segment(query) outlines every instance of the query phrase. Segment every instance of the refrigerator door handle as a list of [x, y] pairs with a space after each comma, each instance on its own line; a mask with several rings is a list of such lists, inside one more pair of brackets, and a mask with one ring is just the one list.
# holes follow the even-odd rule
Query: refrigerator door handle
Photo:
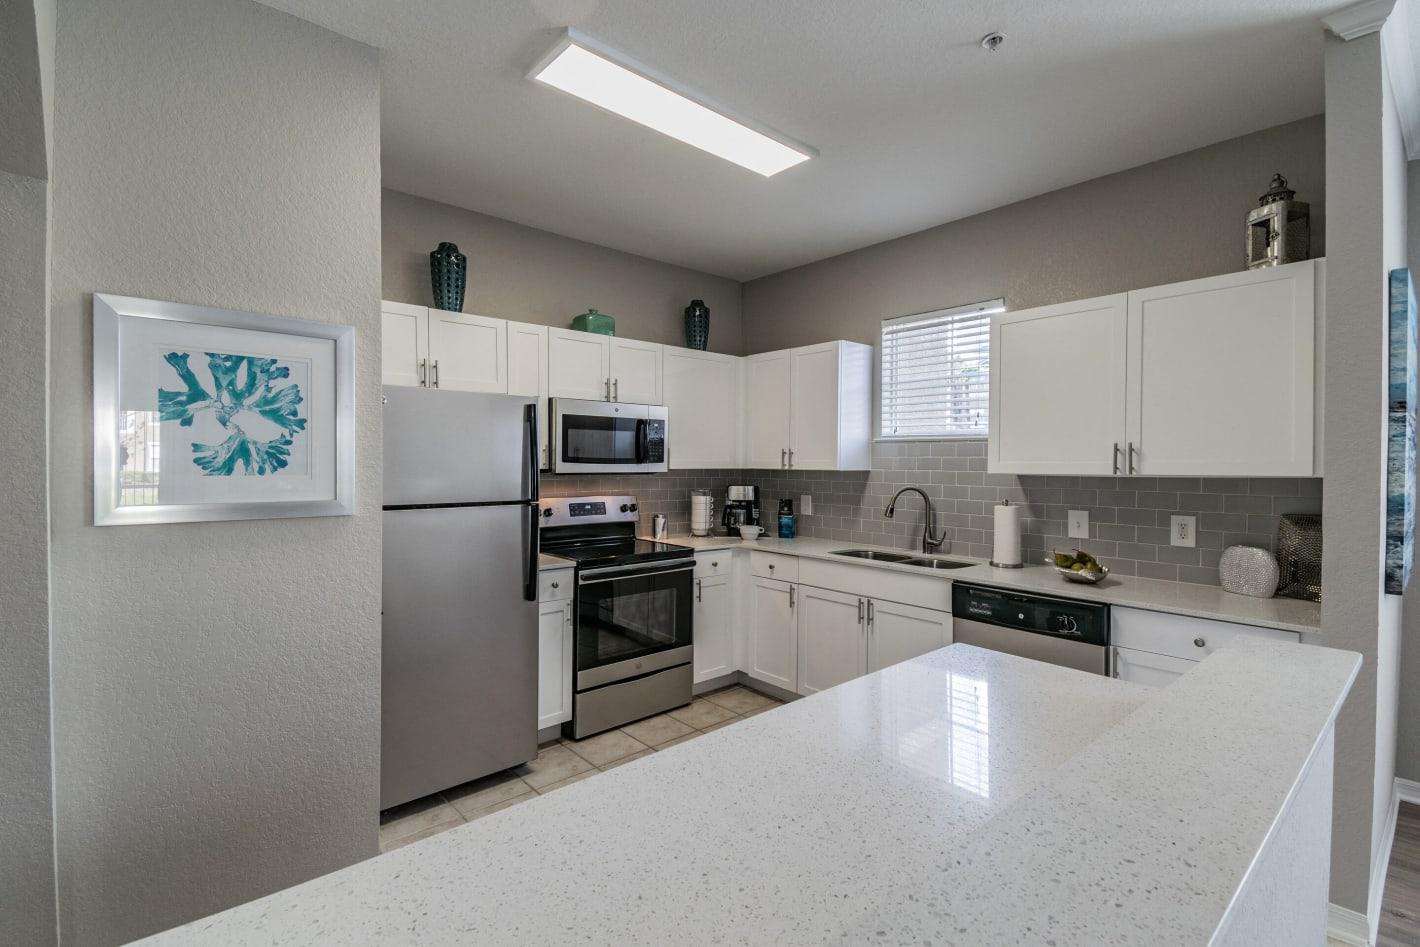
[[539, 488], [540, 453], [538, 439], [537, 406], [533, 403], [525, 406], [524, 413], [525, 444], [524, 463], [524, 479], [527, 498], [536, 502], [540, 497]]
[[538, 581], [540, 510], [536, 502], [527, 505], [525, 533], [523, 540], [525, 554], [523, 599], [533, 602], [538, 601]]

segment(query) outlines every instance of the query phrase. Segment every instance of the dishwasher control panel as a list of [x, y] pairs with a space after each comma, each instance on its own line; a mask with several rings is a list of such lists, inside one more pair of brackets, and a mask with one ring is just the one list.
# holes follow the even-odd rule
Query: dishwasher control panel
[[1109, 610], [1108, 605], [1017, 593], [998, 589], [967, 585], [959, 582], [953, 584], [953, 617], [1098, 645], [1109, 645]]

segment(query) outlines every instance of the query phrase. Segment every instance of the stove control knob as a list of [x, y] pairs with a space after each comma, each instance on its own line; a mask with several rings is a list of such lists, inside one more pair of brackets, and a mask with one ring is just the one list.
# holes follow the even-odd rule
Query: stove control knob
[[549, 507], [542, 510], [542, 516], [545, 518], [551, 518], [553, 514], [553, 510]]
[[629, 512], [638, 512], [638, 505], [634, 503], [629, 505]]
[[631, 508], [626, 504], [620, 504], [620, 512], [624, 513], [628, 512]]

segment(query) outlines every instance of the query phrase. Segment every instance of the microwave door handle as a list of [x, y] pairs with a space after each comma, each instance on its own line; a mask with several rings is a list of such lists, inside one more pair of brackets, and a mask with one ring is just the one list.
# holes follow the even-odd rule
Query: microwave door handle
[[637, 465], [645, 465], [648, 452], [648, 422], [644, 419], [638, 419], [636, 423], [635, 448], [635, 461]]

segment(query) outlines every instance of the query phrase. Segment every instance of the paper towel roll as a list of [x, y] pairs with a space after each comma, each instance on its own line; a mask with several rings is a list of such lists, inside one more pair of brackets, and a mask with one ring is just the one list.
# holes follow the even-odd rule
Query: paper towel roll
[[994, 541], [991, 565], [1006, 568], [1019, 568], [1023, 566], [1021, 551], [1021, 507], [1008, 501], [994, 507]]

